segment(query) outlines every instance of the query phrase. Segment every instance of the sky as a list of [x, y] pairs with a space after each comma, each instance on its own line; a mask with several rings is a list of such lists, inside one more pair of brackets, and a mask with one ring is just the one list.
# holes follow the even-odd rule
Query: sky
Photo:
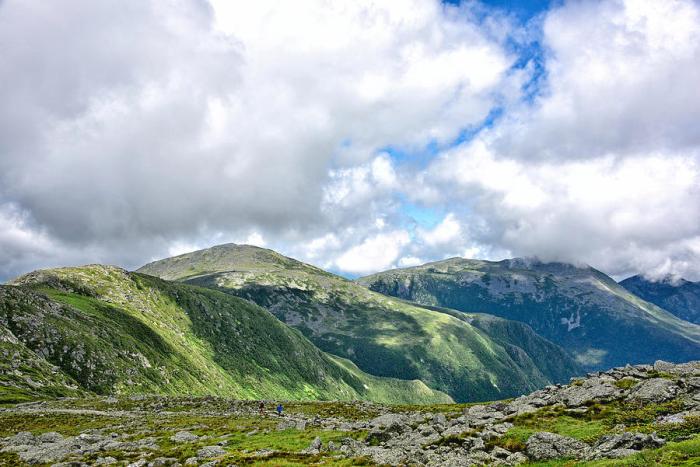
[[693, 0], [528, 1], [444, 2], [425, 0], [289, 1], [169, 0], [57, 1], [3, 0], [0, 9], [0, 282], [38, 268], [95, 263], [115, 264], [132, 270], [152, 260], [228, 242], [259, 245], [350, 277], [457, 256], [495, 260], [521, 256], [591, 265], [619, 279], [639, 272], [653, 278], [673, 274], [700, 281], [700, 2]]

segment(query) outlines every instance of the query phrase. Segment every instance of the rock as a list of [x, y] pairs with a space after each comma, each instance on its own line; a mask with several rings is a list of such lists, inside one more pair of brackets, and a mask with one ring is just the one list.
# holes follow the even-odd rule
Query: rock
[[595, 459], [624, 457], [630, 453], [634, 453], [643, 449], [660, 447], [665, 444], [665, 440], [658, 437], [655, 433], [649, 434], [630, 432], [625, 432], [620, 434], [603, 436], [589, 452], [586, 457], [591, 460]]
[[505, 449], [498, 446], [497, 446], [493, 448], [491, 452], [491, 456], [501, 459], [506, 459], [513, 454], [509, 451]]
[[284, 420], [280, 422], [279, 422], [277, 426], [277, 431], [282, 431], [290, 429], [295, 429], [296, 427], [296, 421], [292, 420]]
[[40, 435], [36, 438], [39, 443], [55, 443], [63, 441], [64, 437], [60, 434], [56, 432], [48, 432]]
[[529, 461], [528, 457], [524, 454], [520, 452], [518, 452], [511, 454], [506, 460], [507, 464], [510, 465], [517, 465], [525, 463]]
[[105, 457], [99, 457], [95, 460], [95, 464], [98, 465], [109, 465], [114, 464], [118, 462], [116, 458], [109, 456]]
[[310, 454], [317, 454], [321, 451], [322, 447], [322, 441], [320, 437], [316, 437], [311, 443], [308, 448], [304, 449], [301, 453]]
[[159, 457], [157, 458], [156, 458], [152, 461], [148, 463], [148, 467], [160, 467], [171, 466], [178, 463], [178, 459], [176, 458], [171, 458]]
[[441, 413], [438, 413], [433, 416], [432, 421], [433, 424], [441, 425], [443, 426], [447, 424], [447, 419], [445, 415]]
[[658, 372], [669, 372], [673, 369], [675, 365], [672, 363], [661, 360], [658, 360], [654, 362], [653, 366], [653, 370], [657, 371]]
[[577, 407], [592, 401], [608, 400], [616, 398], [622, 394], [622, 390], [614, 385], [615, 380], [607, 375], [602, 377], [594, 377], [586, 379], [579, 385], [571, 385], [560, 390], [553, 398], [553, 402], [559, 402], [568, 407]]
[[674, 381], [663, 378], [653, 378], [642, 382], [632, 389], [627, 399], [632, 401], [645, 402], [651, 402], [658, 403], [667, 401], [673, 399], [678, 393], [680, 388]]
[[206, 458], [210, 458], [220, 456], [226, 454], [226, 451], [222, 447], [218, 446], [205, 446], [197, 451], [197, 458], [201, 459]]
[[392, 413], [379, 416], [373, 419], [369, 422], [370, 426], [377, 427], [388, 427], [394, 425], [405, 425], [407, 422], [407, 418], [405, 415], [397, 414], [390, 414]]
[[198, 440], [200, 437], [188, 431], [179, 431], [174, 435], [170, 437], [170, 440], [174, 442], [192, 442]]
[[306, 420], [301, 420], [297, 422], [296, 423], [295, 428], [300, 431], [304, 431], [306, 428], [307, 424]]
[[583, 454], [590, 446], [576, 439], [547, 432], [539, 432], [532, 435], [527, 441], [526, 446], [527, 456], [534, 460], [544, 460], [560, 458], [577, 458]]
[[185, 465], [198, 465], [198, 458], [196, 457], [189, 457], [191, 458], [187, 458], [185, 462]]

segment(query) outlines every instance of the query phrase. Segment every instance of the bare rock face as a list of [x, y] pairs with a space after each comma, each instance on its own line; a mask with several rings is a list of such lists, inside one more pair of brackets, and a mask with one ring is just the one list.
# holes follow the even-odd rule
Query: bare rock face
[[576, 439], [547, 432], [539, 432], [532, 435], [528, 440], [526, 444], [528, 457], [534, 460], [544, 460], [562, 458], [577, 458], [589, 449], [588, 445]]

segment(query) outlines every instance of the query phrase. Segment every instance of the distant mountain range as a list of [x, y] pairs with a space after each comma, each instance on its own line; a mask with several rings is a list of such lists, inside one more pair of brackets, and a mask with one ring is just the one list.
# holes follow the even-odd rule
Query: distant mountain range
[[542, 336], [561, 346], [573, 355], [580, 364], [591, 370], [659, 360], [686, 361], [700, 358], [700, 326], [682, 320], [665, 310], [634, 295], [603, 273], [592, 268], [559, 263], [544, 263], [534, 260], [516, 259], [494, 262], [453, 258], [420, 266], [383, 272], [359, 279], [358, 283], [378, 292], [427, 305], [442, 306], [467, 312], [477, 311], [526, 323]]
[[353, 282], [266, 249], [228, 244], [159, 261], [142, 267], [139, 272], [215, 289], [247, 299], [267, 309], [285, 323], [299, 330], [322, 350], [351, 360], [362, 370], [374, 375], [406, 379], [419, 379], [432, 388], [445, 392], [458, 401], [471, 401], [510, 397], [553, 382], [566, 380], [581, 370], [569, 355], [560, 348], [537, 335], [527, 326], [511, 321], [432, 309], [375, 293]]
[[691, 282], [681, 278], [664, 277], [659, 280], [649, 280], [640, 275], [636, 275], [621, 281], [620, 285], [629, 291], [647, 301], [655, 304], [682, 319], [700, 325], [700, 282]]
[[[239, 398], [275, 399], [366, 400], [388, 403], [435, 403], [481, 401], [513, 397], [582, 374], [585, 370], [658, 360], [685, 361], [700, 358], [700, 328], [635, 295], [604, 274], [591, 268], [518, 259], [492, 262], [456, 258], [405, 269], [389, 271], [351, 281], [267, 249], [229, 244], [157, 261], [132, 272], [110, 266], [95, 265], [44, 270], [23, 275], [0, 289], [0, 402], [43, 397], [95, 394], [208, 394]], [[693, 310], [692, 289], [676, 285], [660, 294], [658, 283], [626, 280], [625, 287], [642, 287], [637, 293], [664, 306], [684, 303], [686, 316]]]

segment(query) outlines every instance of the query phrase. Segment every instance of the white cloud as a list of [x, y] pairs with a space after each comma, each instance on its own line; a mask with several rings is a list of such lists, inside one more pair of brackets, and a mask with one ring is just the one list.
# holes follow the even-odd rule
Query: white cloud
[[[360, 221], [357, 210], [340, 208], [374, 199], [376, 211], [387, 207], [371, 193], [395, 189], [398, 181], [389, 157], [378, 153], [386, 146], [422, 146], [431, 139], [448, 140], [466, 126], [480, 122], [499, 101], [513, 59], [492, 27], [468, 11], [444, 6], [438, 1], [384, 2], [267, 1], [241, 2], [183, 0], [98, 2], [70, 0], [61, 3], [9, 0], [0, 3], [0, 43], [4, 44], [0, 70], [0, 154], [0, 203], [16, 204], [36, 230], [64, 247], [50, 253], [58, 262], [69, 249], [100, 251], [99, 258], [133, 267], [149, 258], [203, 243], [224, 231], [226, 238], [242, 238], [254, 229], [269, 243], [292, 250], [286, 240], [320, 236]], [[0, 259], [0, 278], [21, 272]], [[324, 195], [339, 203], [328, 210]], [[372, 212], [370, 220], [385, 214]], [[41, 266], [28, 260], [21, 264]]]
[[432, 229], [428, 230], [424, 229], [419, 229], [419, 236], [421, 240], [431, 247], [452, 243], [459, 239], [462, 232], [461, 226], [453, 212], [452, 213], [447, 214], [443, 220]]
[[360, 244], [352, 247], [340, 256], [339, 256], [335, 262], [338, 268], [344, 271], [351, 273], [364, 274], [377, 271], [391, 267], [400, 256], [402, 248], [406, 246], [410, 241], [409, 233], [403, 231], [394, 231], [392, 232], [382, 233], [366, 239]]

